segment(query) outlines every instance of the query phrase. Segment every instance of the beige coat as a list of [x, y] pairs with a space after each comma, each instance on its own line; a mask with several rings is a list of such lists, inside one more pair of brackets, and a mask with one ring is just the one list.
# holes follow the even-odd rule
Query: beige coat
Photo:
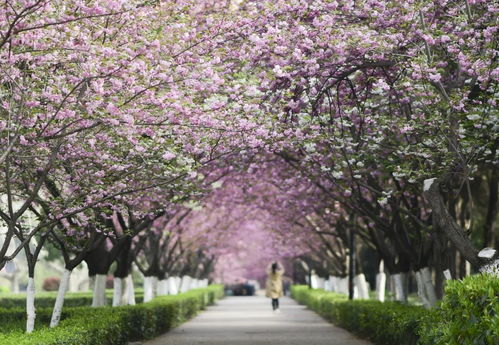
[[268, 276], [266, 283], [266, 297], [273, 298], [273, 299], [278, 298], [283, 296], [283, 288], [282, 277], [284, 273], [284, 270], [282, 269], [277, 270], [276, 273], [272, 273], [271, 269], [267, 270]]

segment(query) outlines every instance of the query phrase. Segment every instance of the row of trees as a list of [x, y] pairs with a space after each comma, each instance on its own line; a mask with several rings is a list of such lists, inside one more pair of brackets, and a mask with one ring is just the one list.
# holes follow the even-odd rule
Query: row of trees
[[77, 1], [19, 0], [7, 2], [0, 10], [0, 54], [1, 78], [0, 138], [1, 194], [0, 215], [4, 234], [0, 249], [0, 269], [24, 250], [28, 263], [27, 332], [33, 331], [35, 315], [34, 302], [34, 273], [41, 249], [48, 241], [60, 251], [65, 267], [50, 326], [58, 325], [66, 289], [72, 270], [85, 260], [91, 276], [95, 277], [94, 306], [100, 305], [104, 298], [104, 277], [115, 262], [116, 305], [120, 303], [133, 261], [149, 281], [151, 276], [161, 280], [170, 275], [207, 276], [213, 259], [196, 240], [196, 234], [184, 232], [179, 224], [185, 215], [220, 176], [205, 169], [214, 161], [237, 150], [243, 138], [224, 109], [220, 109], [217, 96], [224, 81], [217, 74], [217, 61], [211, 57], [226, 29], [223, 16], [216, 14], [219, 4], [163, 1]]
[[[497, 96], [498, 88], [497, 41], [494, 37], [497, 5], [484, 1], [411, 1], [398, 4], [388, 1], [354, 3], [350, 1], [318, 2], [284, 1], [278, 3], [262, 2], [253, 5], [259, 10], [252, 22], [261, 24], [260, 28], [245, 31], [248, 40], [236, 56], [244, 57], [260, 77], [261, 90], [269, 100], [263, 106], [282, 127], [283, 135], [295, 137], [291, 144], [276, 152], [301, 179], [308, 179], [321, 192], [320, 203], [299, 222], [315, 228], [320, 237], [329, 238], [324, 244], [334, 259], [322, 255], [320, 260], [333, 261], [327, 269], [339, 275], [345, 275], [345, 253], [349, 251], [351, 260], [355, 248], [354, 235], [360, 237], [367, 246], [375, 249], [387, 270], [395, 277], [414, 270], [419, 284], [427, 283], [422, 296], [431, 306], [435, 301], [428, 266], [433, 267], [440, 290], [443, 272], [448, 269], [452, 278], [464, 276], [468, 261], [476, 271], [497, 273], [498, 253], [491, 248], [497, 247], [498, 182], [497, 177]], [[402, 300], [407, 295], [399, 289]]]
[[355, 264], [368, 247], [392, 276], [398, 300], [406, 300], [404, 277], [411, 271], [415, 272], [423, 301], [430, 307], [438, 297], [445, 269], [454, 278], [464, 275], [467, 261], [478, 271], [495, 271], [498, 265], [497, 238], [498, 181], [497, 174], [497, 47], [496, 4], [486, 1], [411, 0], [399, 4], [392, 1], [191, 1], [15, 0], [0, 9], [0, 115], [1, 221], [7, 231], [0, 247], [0, 269], [23, 250], [28, 261], [28, 332], [34, 328], [34, 271], [41, 249], [48, 241], [60, 250], [66, 266], [51, 325], [57, 325], [71, 271], [85, 260], [95, 281], [95, 306], [102, 300], [104, 276], [115, 262], [116, 305], [123, 297], [132, 262], [144, 273], [146, 287], [173, 275], [192, 275], [202, 279], [228, 262], [247, 260], [258, 272], [245, 271], [252, 275], [263, 274], [265, 262], [278, 257], [298, 258], [309, 273], [313, 269], [335, 277], [353, 276]]
[[[268, 162], [282, 173], [274, 183], [296, 206], [292, 215], [281, 217], [283, 232], [319, 236], [312, 243], [323, 247], [315, 254], [320, 262], [327, 261], [327, 271], [340, 276], [345, 275], [348, 268], [345, 261], [354, 259], [356, 236], [362, 240], [365, 247], [374, 249], [388, 271], [395, 279], [399, 299], [406, 300], [403, 281], [409, 271], [415, 272], [423, 299], [431, 306], [441, 292], [444, 273], [455, 279], [468, 273], [467, 262], [478, 272], [498, 272], [497, 238], [498, 185], [497, 174], [497, 111], [498, 77], [496, 27], [497, 6], [487, 1], [412, 1], [396, 4], [390, 1], [366, 2], [338, 1], [243, 1], [233, 20], [239, 23], [223, 53], [239, 65], [232, 77], [248, 90], [259, 90], [231, 95], [233, 102], [238, 103], [258, 125], [267, 142], [263, 149], [242, 155], [264, 166], [256, 179], [268, 183]], [[288, 204], [267, 195], [271, 187], [265, 186], [258, 193], [265, 209], [278, 205], [277, 212], [289, 209]], [[287, 164], [278, 169], [282, 161], [267, 156], [269, 151]], [[249, 184], [247, 176], [240, 183]], [[299, 188], [291, 194], [289, 188]]]

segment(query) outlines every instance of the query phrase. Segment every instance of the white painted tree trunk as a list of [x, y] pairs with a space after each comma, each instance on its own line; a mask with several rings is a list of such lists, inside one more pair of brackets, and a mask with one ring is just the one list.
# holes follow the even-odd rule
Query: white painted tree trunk
[[330, 280], [329, 278], [325, 280], [324, 286], [324, 290], [327, 291], [331, 291], [331, 287]]
[[151, 277], [152, 293], [152, 298], [155, 298], [157, 296], [158, 282], [158, 278], [156, 277]]
[[35, 288], [34, 279], [31, 277], [29, 277], [28, 280], [27, 290], [26, 305], [27, 314], [26, 333], [32, 333], [34, 329], [36, 314], [34, 302], [35, 300]]
[[339, 278], [335, 276], [330, 276], [329, 281], [330, 279], [330, 286], [331, 292], [338, 292], [338, 286]]
[[177, 295], [178, 293], [178, 291], [176, 279], [175, 277], [169, 277], [168, 280], [168, 286], [169, 294], [172, 295]]
[[398, 301], [405, 303], [407, 302], [407, 295], [405, 287], [406, 286], [405, 281], [405, 273], [398, 273], [391, 276], [395, 291], [395, 300]]
[[387, 277], [384, 268], [384, 262], [385, 261], [381, 260], [378, 269], [378, 273], [376, 276], [376, 299], [382, 302], [386, 301], [385, 300], [385, 296]]
[[121, 288], [120, 305], [127, 305], [129, 304], [128, 297], [129, 289], [128, 285], [129, 283], [128, 276], [124, 278], [121, 278]]
[[189, 276], [183, 276], [181, 279], [180, 291], [181, 293], [185, 293], [185, 292], [189, 291], [192, 278]]
[[199, 286], [199, 280], [195, 278], [193, 278], [191, 282], [190, 287], [191, 291], [193, 289], [197, 289]]
[[155, 297], [156, 297], [157, 291], [158, 278], [156, 277], [150, 276], [148, 277], [144, 277], [144, 286], [143, 284], [144, 292], [144, 302], [148, 302], [151, 300]]
[[334, 292], [338, 293], [342, 293], [342, 279], [344, 278], [339, 277], [335, 277], [334, 286]]
[[378, 301], [384, 302], [385, 300], [386, 278], [386, 274], [383, 272], [379, 272], [376, 277], [376, 297]]
[[436, 304], [438, 300], [434, 284], [433, 285], [432, 275], [430, 269], [427, 267], [425, 267], [420, 270], [423, 284], [424, 285], [426, 297], [429, 303], [430, 307], [432, 307]]
[[490, 248], [488, 247], [483, 249], [478, 253], [478, 257], [483, 259], [487, 259], [488, 263], [479, 268], [480, 273], [485, 274], [490, 274], [495, 276], [499, 279], [499, 260], [496, 249]]
[[161, 296], [168, 295], [168, 281], [167, 279], [163, 279], [158, 282], [158, 296]]
[[177, 290], [179, 294], [181, 291], [182, 278], [180, 277], [175, 277], [177, 286]]
[[93, 289], [95, 285], [95, 276], [89, 276], [88, 279], [88, 290], [93, 290]]
[[59, 286], [58, 292], [54, 306], [50, 324], [50, 327], [56, 327], [59, 323], [61, 315], [65, 297], [65, 295], [69, 287], [70, 279], [72, 271], [65, 269], [63, 272]]
[[444, 276], [446, 280], [452, 280], [452, 278], [451, 271], [448, 269], [447, 269], [443, 271]]
[[321, 277], [318, 277], [317, 280], [317, 285], [318, 289], [324, 289], [325, 285], [325, 279]]
[[329, 278], [329, 291], [331, 292], [335, 292], [336, 288], [336, 281], [335, 277], [331, 276]]
[[317, 289], [318, 287], [318, 278], [319, 278], [316, 274], [312, 274], [310, 280], [311, 278], [310, 287], [313, 289]]
[[[209, 283], [208, 279], [202, 279], [200, 282], [200, 283], [199, 287], [203, 288], [208, 287], [208, 281]], [[256, 281], [257, 286], [256, 284], [257, 290], [260, 288], [260, 284], [257, 282]]]
[[468, 261], [466, 261], [465, 264], [465, 276], [467, 276], [471, 275], [471, 263]]
[[357, 292], [358, 294], [357, 298], [360, 299], [369, 299], [369, 289], [368, 284], [366, 280], [365, 275], [361, 273], [354, 277], [354, 283], [357, 288]]
[[126, 298], [127, 303], [125, 304], [131, 305], [135, 305], [136, 303], [135, 298], [135, 294], [133, 280], [131, 273], [125, 278], [126, 284], [126, 290], [124, 298]]
[[483, 266], [479, 269], [480, 273], [485, 274], [489, 274], [499, 278], [499, 259], [495, 259], [497, 260], [491, 262], [486, 265]]
[[144, 297], [143, 302], [149, 302], [151, 299], [152, 301], [152, 287], [150, 277], [144, 277], [143, 281], [143, 285]]
[[105, 292], [107, 276], [101, 274], [97, 274], [94, 279], [93, 298], [92, 303], [92, 307], [99, 307], [107, 305], [106, 301], [106, 297]]
[[114, 277], [113, 284], [113, 297], [112, 306], [118, 306], [122, 305], [123, 295], [123, 291], [124, 291], [123, 287], [124, 279], [118, 277]]
[[416, 271], [415, 274], [417, 285], [418, 295], [420, 298], [424, 307], [428, 309], [430, 308], [430, 304], [427, 298], [425, 291], [424, 283], [423, 282], [422, 275], [421, 271]]
[[349, 295], [349, 286], [348, 277], [343, 277], [345, 278], [340, 278], [338, 286], [338, 293]]

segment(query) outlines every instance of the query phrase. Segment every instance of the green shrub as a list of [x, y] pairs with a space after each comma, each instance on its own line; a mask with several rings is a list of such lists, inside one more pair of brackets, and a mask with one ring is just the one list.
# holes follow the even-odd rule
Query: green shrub
[[[67, 293], [65, 298], [64, 307], [75, 307], [90, 306], [92, 303], [92, 292], [74, 292], [72, 293]], [[0, 307], [8, 309], [11, 308], [25, 308], [26, 302], [26, 293], [12, 294], [9, 293], [0, 295]], [[35, 305], [36, 309], [43, 308], [51, 308], [54, 306], [57, 292], [36, 292]], [[142, 290], [135, 292], [135, 298], [137, 303], [141, 303], [143, 300], [143, 293]], [[106, 295], [108, 304], [111, 305], [113, 293], [113, 290], [107, 290]]]
[[499, 278], [485, 275], [467, 277], [462, 280], [449, 281], [446, 288], [446, 294], [439, 307], [434, 309], [423, 321], [420, 333], [421, 337], [421, 344], [450, 345], [494, 345], [499, 344]]
[[[180, 295], [158, 297], [149, 302], [132, 306], [91, 308], [92, 307], [81, 307], [65, 308], [59, 327], [51, 329], [46, 327], [50, 318], [50, 309], [37, 310], [37, 319], [47, 322], [43, 325], [37, 326], [32, 334], [22, 334], [22, 328], [14, 328], [10, 326], [0, 334], [0, 345], [90, 345], [115, 345], [126, 344], [131, 341], [151, 338], [158, 335], [192, 317], [201, 309], [223, 295], [223, 287], [219, 285], [214, 285], [207, 288], [193, 290]], [[13, 308], [11, 309], [0, 309], [0, 322], [2, 329], [4, 326], [3, 321], [18, 317], [23, 326], [25, 321], [25, 310]]]
[[338, 294], [321, 290], [312, 290], [305, 286], [292, 286], [292, 297], [299, 302], [306, 305], [328, 320], [362, 337], [368, 338], [376, 344], [391, 345], [417, 345], [418, 338], [417, 333], [419, 319], [428, 312], [424, 309], [417, 306], [404, 305], [396, 302], [382, 302], [370, 300], [361, 300], [349, 301], [346, 295]]
[[312, 290], [305, 286], [293, 286], [291, 291], [293, 298], [312, 309], [328, 320], [358, 335], [369, 339], [376, 344], [397, 345], [492, 345], [499, 344], [499, 279], [495, 277], [486, 275], [478, 275], [468, 277], [462, 280], [453, 280], [448, 282], [443, 299], [437, 307], [429, 311], [418, 306], [406, 305], [395, 302], [383, 302], [368, 300], [348, 301], [346, 296], [327, 292], [323, 290]]

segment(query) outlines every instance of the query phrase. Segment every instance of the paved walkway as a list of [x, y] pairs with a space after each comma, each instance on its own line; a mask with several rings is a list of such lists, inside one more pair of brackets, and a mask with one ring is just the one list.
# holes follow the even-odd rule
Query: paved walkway
[[371, 345], [368, 341], [361, 340], [343, 329], [334, 326], [324, 320], [313, 312], [298, 304], [290, 298], [281, 299], [281, 313], [275, 315], [271, 310], [270, 299], [256, 297], [228, 297], [221, 300], [216, 305], [209, 308], [190, 321], [153, 340], [143, 343], [146, 345], [251, 345]]

